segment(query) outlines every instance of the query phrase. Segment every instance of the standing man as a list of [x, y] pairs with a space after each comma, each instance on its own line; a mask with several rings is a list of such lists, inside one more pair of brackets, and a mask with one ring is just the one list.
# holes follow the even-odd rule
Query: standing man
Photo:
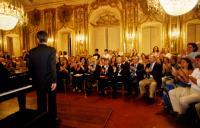
[[[47, 112], [47, 109], [51, 119], [57, 123], [56, 121], [58, 121], [57, 115], [56, 96], [56, 82], [57, 78], [56, 73], [56, 51], [54, 48], [47, 46], [47, 41], [48, 37], [46, 32], [44, 31], [38, 31], [36, 37], [37, 37], [38, 45], [38, 46], [30, 50], [29, 55], [29, 70], [32, 77], [33, 83], [34, 87], [35, 86], [37, 93], [37, 103], [38, 111], [41, 112]], [[47, 105], [48, 106], [48, 110], [47, 107]]]
[[98, 53], [99, 49], [95, 49], [95, 54], [94, 52], [93, 57], [97, 58], [96, 59], [97, 61], [100, 57], [100, 54]]

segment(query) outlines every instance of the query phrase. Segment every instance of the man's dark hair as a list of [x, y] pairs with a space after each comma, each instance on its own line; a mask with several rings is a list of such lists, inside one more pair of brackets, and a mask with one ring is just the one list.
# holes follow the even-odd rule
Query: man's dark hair
[[67, 51], [63, 51], [63, 55], [67, 55]]
[[47, 32], [43, 31], [39, 31], [38, 33], [37, 31], [37, 38], [39, 39], [39, 43], [47, 42], [48, 37]]
[[96, 49], [94, 50], [97, 52], [100, 50]]
[[200, 54], [199, 54], [194, 58], [196, 59], [200, 59]]
[[192, 63], [191, 59], [186, 57], [182, 57], [184, 58], [181, 58], [181, 60], [185, 60], [187, 62], [188, 66], [188, 70], [193, 70], [194, 69]]
[[196, 43], [192, 42], [190, 43], [188, 43], [187, 46], [191, 45], [193, 48], [193, 52], [194, 52], [198, 51], [198, 47]]

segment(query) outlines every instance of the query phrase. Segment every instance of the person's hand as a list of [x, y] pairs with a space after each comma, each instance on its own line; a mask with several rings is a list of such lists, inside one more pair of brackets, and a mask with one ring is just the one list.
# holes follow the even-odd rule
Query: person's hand
[[179, 70], [177, 75], [184, 76], [185, 76], [184, 72], [180, 70]]
[[63, 71], [64, 69], [64, 67], [62, 66], [60, 66], [60, 71]]
[[150, 73], [151, 71], [151, 69], [149, 68], [147, 68], [145, 69], [146, 73]]
[[51, 87], [51, 91], [54, 91], [56, 89], [57, 85], [56, 83], [52, 83]]
[[173, 67], [172, 68], [172, 74], [173, 76], [177, 76], [178, 74], [177, 70]]

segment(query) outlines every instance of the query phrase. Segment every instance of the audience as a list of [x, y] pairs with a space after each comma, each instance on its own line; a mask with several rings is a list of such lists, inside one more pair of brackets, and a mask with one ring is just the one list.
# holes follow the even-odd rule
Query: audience
[[170, 98], [172, 105], [174, 111], [178, 113], [179, 116], [186, 113], [186, 110], [190, 107], [188, 106], [192, 103], [200, 102], [200, 68], [200, 55], [197, 55], [195, 58], [196, 67], [193, 71], [192, 73], [188, 72], [177, 72], [178, 78], [179, 80], [187, 83], [191, 85], [192, 86], [183, 89], [183, 87], [181, 90], [177, 90], [177, 88], [169, 92], [170, 94]]
[[[115, 51], [105, 49], [104, 54], [100, 55], [99, 53], [99, 49], [95, 49], [95, 53], [92, 55], [88, 55], [86, 50], [84, 54], [73, 56], [69, 56], [66, 51], [59, 51], [57, 54], [57, 66], [58, 88], [63, 88], [63, 84], [67, 84], [72, 88], [73, 92], [86, 92], [93, 87], [97, 85], [98, 89], [98, 94], [101, 96], [105, 96], [105, 91], [109, 85], [112, 89], [112, 97], [117, 98], [118, 94], [117, 87], [124, 87], [126, 96], [138, 96], [138, 100], [139, 99], [146, 96], [148, 103], [154, 103], [155, 101], [154, 97], [157, 92], [161, 90], [163, 93], [162, 97], [163, 99], [164, 106], [170, 110], [172, 110], [179, 115], [182, 115], [186, 113], [186, 111], [191, 103], [196, 103], [196, 110], [200, 117], [200, 87], [199, 83], [200, 79], [200, 54], [197, 47], [196, 43], [187, 43], [187, 50], [182, 50], [179, 55], [177, 55], [170, 53], [168, 48], [164, 48], [159, 52], [159, 47], [155, 46], [151, 54], [140, 53], [140, 57], [136, 49], [132, 49], [130, 54], [124, 55], [119, 50]], [[0, 62], [1, 74], [0, 80], [4, 83], [4, 77], [7, 77], [7, 72], [14, 68], [24, 67], [28, 61], [27, 59], [28, 53], [27, 51], [23, 50], [23, 53], [21, 57], [16, 57], [12, 56], [7, 52], [0, 51]]]

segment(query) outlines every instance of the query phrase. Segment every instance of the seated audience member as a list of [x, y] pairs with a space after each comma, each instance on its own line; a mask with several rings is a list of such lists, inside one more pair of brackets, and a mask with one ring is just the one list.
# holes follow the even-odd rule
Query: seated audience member
[[170, 64], [170, 59], [166, 57], [164, 57], [163, 60], [162, 75], [163, 73], [162, 82], [162, 88], [164, 88], [166, 84], [169, 84], [174, 82], [173, 79], [173, 77], [171, 73], [172, 69], [171, 62]]
[[139, 62], [140, 63], [144, 65], [145, 68], [146, 66], [149, 62], [149, 56], [144, 54], [145, 53], [141, 53], [140, 59]]
[[143, 97], [145, 93], [145, 88], [148, 84], [149, 86], [149, 99], [150, 103], [153, 103], [154, 101], [154, 92], [155, 94], [157, 84], [160, 84], [161, 83], [162, 71], [162, 65], [156, 62], [156, 60], [155, 56], [152, 55], [148, 58], [150, 59], [150, 63], [146, 65], [145, 70], [146, 74], [144, 79], [139, 82], [140, 93], [140, 97]]
[[179, 91], [183, 90], [187, 92], [189, 90], [189, 86], [187, 82], [183, 81], [185, 80], [178, 77], [178, 73], [190, 74], [191, 73], [193, 69], [191, 61], [189, 58], [182, 58], [181, 61], [180, 65], [176, 64], [172, 64], [175, 66], [172, 67], [172, 71], [173, 79], [174, 83], [170, 83], [170, 80], [169, 82], [165, 84], [162, 98], [163, 98], [164, 103], [164, 107], [167, 108], [165, 109], [171, 111], [172, 107], [169, 94], [169, 91], [175, 88], [177, 88], [174, 90], [181, 90]]
[[102, 58], [110, 59], [111, 57], [109, 53], [108, 54], [108, 49], [105, 49], [104, 51], [104, 55], [103, 53]]
[[200, 55], [200, 52], [198, 52], [198, 47], [196, 43], [188, 43], [187, 46], [187, 54], [189, 58], [190, 58], [193, 62], [195, 58], [199, 53]]
[[89, 69], [85, 72], [85, 74], [86, 72], [85, 77], [86, 82], [85, 87], [86, 90], [85, 90], [88, 96], [89, 95], [92, 93], [92, 87], [96, 86], [96, 79], [97, 81], [95, 74], [95, 70], [97, 65], [97, 61], [96, 58], [90, 57], [88, 59], [88, 65], [87, 69]]
[[85, 73], [85, 69], [84, 69], [83, 65], [81, 65], [80, 61], [79, 63], [75, 63], [71, 69], [72, 79], [73, 92], [78, 91], [79, 93], [83, 91], [81, 90], [84, 88], [82, 88], [84, 80], [83, 74]]
[[134, 90], [135, 95], [138, 95], [139, 91], [138, 89], [139, 83], [140, 80], [144, 79], [144, 73], [145, 73], [144, 69], [144, 65], [140, 63], [139, 62], [139, 58], [140, 57], [136, 56], [132, 58], [132, 61], [130, 65], [130, 75], [131, 77], [130, 82], [129, 86], [130, 85], [128, 90], [128, 94], [131, 94], [132, 92], [132, 87]]
[[134, 57], [138, 55], [138, 53], [136, 49], [134, 47], [131, 51], [130, 57]]
[[107, 59], [105, 59], [104, 65], [101, 67], [99, 79], [98, 85], [99, 89], [99, 95], [100, 95], [104, 96], [105, 95], [104, 90], [104, 89], [106, 86], [108, 81], [111, 80], [112, 75], [113, 71], [112, 66], [109, 65], [109, 60]]
[[169, 48], [162, 48], [162, 50], [160, 54], [161, 56], [166, 57], [170, 59], [172, 55], [169, 51]]
[[[62, 86], [63, 88], [63, 84], [68, 84], [69, 83], [70, 75], [70, 67], [68, 63], [68, 61], [65, 57], [61, 57], [63, 58], [60, 58], [60, 62], [56, 64], [57, 72], [57, 76], [58, 88], [59, 90]], [[66, 83], [63, 83], [64, 82]]]
[[156, 57], [159, 57], [160, 53], [159, 51], [159, 47], [158, 46], [154, 46], [153, 48], [153, 52], [151, 54]]
[[112, 91], [113, 98], [116, 98], [116, 94], [118, 93], [116, 93], [119, 82], [122, 82], [125, 87], [126, 91], [127, 90], [130, 82], [129, 83], [130, 79], [130, 66], [128, 62], [124, 61], [125, 60], [121, 58], [123, 57], [117, 57], [117, 65], [115, 70], [116, 70], [114, 74], [113, 75], [112, 82], [113, 80], [113, 93]]
[[116, 56], [113, 55], [111, 59], [110, 64], [112, 66], [116, 66]]
[[88, 62], [85, 57], [81, 57], [80, 59], [80, 63], [83, 67], [85, 72], [88, 72]]
[[192, 85], [191, 86], [187, 91], [183, 90], [177, 90], [175, 89], [169, 92], [170, 98], [172, 105], [174, 111], [178, 113], [178, 115], [186, 114], [185, 113], [187, 109], [188, 109], [190, 104], [193, 103], [200, 102], [200, 55], [197, 55], [195, 58], [196, 67], [190, 75], [185, 73], [178, 72], [177, 74], [180, 80], [187, 82]]
[[67, 52], [68, 51], [63, 51], [63, 58], [64, 56], [67, 60], [69, 57], [69, 56]]

